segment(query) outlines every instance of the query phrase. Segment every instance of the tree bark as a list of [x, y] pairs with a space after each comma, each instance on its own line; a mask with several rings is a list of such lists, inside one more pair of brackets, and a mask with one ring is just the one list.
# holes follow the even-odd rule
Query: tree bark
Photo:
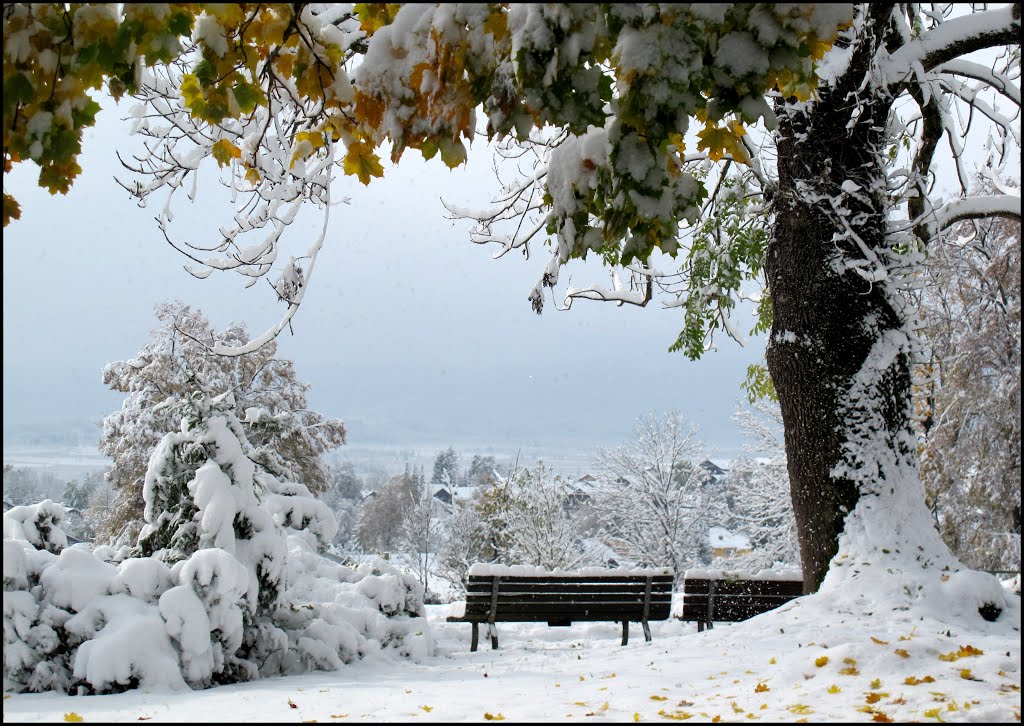
[[[779, 185], [774, 201], [775, 223], [765, 265], [773, 306], [773, 323], [766, 358], [781, 403], [792, 494], [803, 568], [805, 593], [816, 592], [836, 553], [847, 516], [863, 497], [897, 476], [894, 469], [872, 463], [870, 454], [861, 456], [870, 439], [891, 446], [896, 459], [914, 461], [909, 411], [911, 362], [908, 347], [898, 342], [910, 340], [903, 312], [887, 274], [891, 262], [886, 236], [888, 205], [885, 195], [885, 130], [890, 101], [869, 87], [866, 91], [839, 83], [811, 104], [788, 103], [781, 114], [778, 149]], [[847, 77], [863, 81], [873, 49], [854, 54]]]

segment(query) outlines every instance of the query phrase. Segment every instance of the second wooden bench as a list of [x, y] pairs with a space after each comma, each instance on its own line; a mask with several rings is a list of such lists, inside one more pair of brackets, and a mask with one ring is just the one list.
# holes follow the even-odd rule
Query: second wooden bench
[[701, 571], [689, 571], [684, 575], [682, 605], [674, 614], [677, 619], [697, 622], [699, 632], [712, 627], [715, 621], [724, 622], [742, 621], [778, 607], [802, 595], [803, 591], [802, 575], [797, 572], [770, 576], [742, 575], [735, 573], [713, 573]]

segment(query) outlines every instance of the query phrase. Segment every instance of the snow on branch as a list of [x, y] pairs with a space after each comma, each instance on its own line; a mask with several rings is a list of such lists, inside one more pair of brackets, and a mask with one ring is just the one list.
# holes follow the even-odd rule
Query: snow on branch
[[976, 196], [956, 199], [946, 203], [935, 211], [935, 224], [938, 230], [946, 229], [960, 221], [993, 217], [1006, 217], [1020, 221], [1021, 211], [1021, 199], [1019, 195], [1001, 195]]
[[914, 75], [916, 68], [922, 67], [927, 71], [974, 51], [997, 46], [1018, 44], [1020, 31], [1020, 4], [1016, 3], [999, 9], [987, 10], [945, 20], [906, 44], [890, 55], [882, 66], [891, 85], [901, 85]]

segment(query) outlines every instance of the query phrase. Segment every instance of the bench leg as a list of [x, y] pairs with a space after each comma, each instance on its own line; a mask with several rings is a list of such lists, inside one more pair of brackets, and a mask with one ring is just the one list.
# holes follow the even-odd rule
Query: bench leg
[[622, 623], [622, 638], [621, 645], [625, 646], [628, 644], [629, 626], [629, 621], [625, 619]]
[[472, 627], [471, 646], [471, 652], [476, 652], [478, 648], [479, 634], [479, 627], [477, 622], [470, 623]]
[[492, 650], [497, 649], [498, 647], [498, 638], [497, 634], [496, 627], [493, 623], [488, 623], [488, 632], [491, 640]]
[[642, 627], [644, 632], [646, 642], [651, 642], [652, 639], [648, 622], [645, 619], [642, 623]]
[[699, 620], [697, 621], [698, 627], [698, 632], [703, 632], [705, 628], [705, 624], [703, 620]]

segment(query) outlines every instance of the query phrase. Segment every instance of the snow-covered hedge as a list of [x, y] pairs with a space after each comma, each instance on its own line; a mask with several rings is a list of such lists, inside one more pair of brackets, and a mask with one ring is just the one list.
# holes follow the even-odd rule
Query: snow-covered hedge
[[228, 398], [196, 398], [179, 431], [168, 434], [153, 453], [146, 479], [146, 524], [133, 551], [77, 544], [69, 548], [60, 526], [64, 510], [50, 500], [4, 513], [4, 690], [102, 693], [136, 687], [186, 689], [319, 669], [334, 669], [384, 647], [415, 658], [432, 652], [419, 582], [382, 561], [352, 570], [317, 554], [334, 533], [333, 515], [300, 484], [280, 482], [253, 463], [253, 448], [246, 440]]

